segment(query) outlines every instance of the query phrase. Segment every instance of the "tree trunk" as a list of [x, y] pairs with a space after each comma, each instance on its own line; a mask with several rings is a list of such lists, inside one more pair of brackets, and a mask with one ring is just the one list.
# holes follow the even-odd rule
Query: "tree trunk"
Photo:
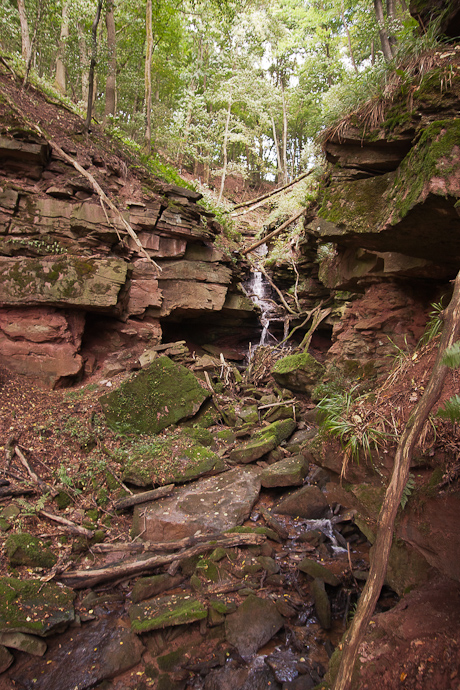
[[93, 21], [92, 30], [92, 48], [88, 84], [87, 116], [86, 117], [85, 130], [87, 133], [90, 129], [92, 116], [95, 68], [97, 60], [97, 30], [100, 18], [102, 8], [103, 0], [99, 0], [95, 17]]
[[221, 182], [219, 194], [218, 199], [218, 203], [221, 201], [224, 189], [226, 175], [228, 162], [228, 153], [227, 148], [229, 127], [231, 115], [232, 97], [230, 93], [229, 98], [226, 121], [224, 134], [223, 147], [223, 161]]
[[[395, 4], [394, 0], [386, 0], [387, 14], [387, 18], [390, 23], [390, 29], [393, 29], [394, 22], [396, 21], [396, 13]], [[388, 38], [393, 58], [396, 53], [396, 47], [397, 41], [396, 36], [389, 32]]]
[[82, 100], [87, 103], [88, 101], [89, 81], [89, 77], [87, 68], [89, 64], [87, 47], [83, 28], [80, 22], [77, 22], [77, 27], [79, 48], [81, 69], [81, 84]]
[[193, 108], [192, 107], [192, 102], [196, 88], [193, 78], [189, 86], [189, 101], [188, 105], [186, 118], [184, 132], [184, 139], [181, 147], [178, 153], [177, 161], [177, 165], [180, 173], [181, 171], [184, 159], [186, 152], [192, 119]]
[[64, 61], [66, 45], [67, 40], [69, 36], [69, 2], [67, 0], [63, 3], [62, 10], [62, 15], [60, 36], [58, 50], [56, 58], [55, 79], [55, 88], [63, 94], [66, 92], [66, 70]]
[[383, 12], [382, 0], [374, 0], [374, 8], [379, 31], [380, 41], [381, 39], [381, 45], [384, 57], [387, 62], [391, 61], [393, 56], [388, 36], [385, 25], [384, 13]]
[[146, 5], [146, 47], [145, 68], [144, 72], [145, 78], [145, 106], [146, 126], [144, 140], [144, 145], [147, 152], [150, 152], [152, 135], [151, 128], [151, 112], [152, 96], [151, 73], [151, 65], [153, 50], [152, 14], [152, 0], [147, 0]]
[[114, 13], [114, 4], [113, 0], [106, 0], [106, 16], [108, 63], [108, 70], [105, 93], [105, 106], [103, 124], [106, 125], [108, 118], [113, 117], [116, 112], [116, 99], [117, 95], [116, 88], [116, 72], [117, 68], [116, 49], [116, 37]]
[[285, 185], [288, 181], [287, 156], [287, 145], [288, 125], [287, 110], [285, 96], [284, 85], [282, 85], [282, 95], [283, 117], [283, 135], [282, 158], [282, 181]]
[[275, 122], [273, 116], [271, 116], [274, 144], [276, 152], [277, 158], [277, 162], [279, 173], [279, 177], [281, 177], [282, 181], [284, 181], [282, 175], [283, 172], [282, 167], [282, 162], [280, 152], [279, 145], [277, 137]]
[[24, 0], [17, 0], [18, 9], [20, 21], [21, 30], [22, 50], [22, 56], [27, 65], [30, 59], [31, 53], [31, 45], [30, 40], [28, 23], [26, 13]]
[[364, 633], [373, 613], [385, 578], [392, 541], [395, 519], [404, 489], [408, 480], [410, 464], [414, 449], [428, 415], [440, 396], [448, 367], [441, 362], [444, 352], [458, 340], [460, 332], [460, 271], [455, 280], [453, 296], [445, 314], [444, 326], [437, 357], [428, 383], [422, 397], [410, 416], [397, 447], [392, 475], [379, 516], [377, 537], [373, 549], [373, 556], [369, 576], [358, 603], [358, 607], [346, 637], [342, 657], [333, 690], [349, 690], [355, 663]]
[[358, 69], [354, 57], [353, 49], [352, 48], [351, 37], [346, 19], [345, 15], [344, 4], [344, 0], [341, 0], [341, 14], [342, 20], [347, 37], [348, 46], [349, 52], [349, 56], [353, 67], [356, 74], [358, 74]]

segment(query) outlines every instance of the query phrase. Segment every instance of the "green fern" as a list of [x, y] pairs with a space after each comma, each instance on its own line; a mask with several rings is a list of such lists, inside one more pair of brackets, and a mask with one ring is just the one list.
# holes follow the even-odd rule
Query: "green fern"
[[460, 365], [460, 341], [456, 341], [450, 348], [446, 349], [443, 355], [442, 360], [442, 364], [447, 366], [452, 369], [457, 369]]
[[439, 302], [431, 304], [432, 309], [429, 314], [429, 318], [426, 325], [424, 334], [421, 337], [419, 345], [421, 346], [425, 345], [438, 335], [442, 329], [443, 324], [442, 313], [444, 309], [443, 297]]
[[400, 503], [402, 509], [404, 509], [413, 490], [416, 486], [415, 481], [415, 476], [411, 473], [409, 473], [409, 477], [407, 482], [404, 488]]
[[456, 394], [444, 403], [444, 406], [440, 408], [436, 414], [436, 416], [443, 418], [449, 419], [453, 423], [457, 423], [460, 419], [460, 395]]

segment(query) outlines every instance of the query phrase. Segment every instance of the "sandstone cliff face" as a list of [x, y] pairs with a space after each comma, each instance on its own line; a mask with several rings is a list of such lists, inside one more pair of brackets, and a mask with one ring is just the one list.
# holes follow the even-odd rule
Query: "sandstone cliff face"
[[[430, 303], [449, 291], [449, 281], [454, 278], [460, 266], [460, 222], [458, 202], [460, 197], [460, 121], [457, 116], [460, 108], [460, 45], [422, 57], [419, 66], [420, 74], [409, 84], [395, 90], [388, 102], [376, 101], [329, 132], [324, 146], [329, 165], [329, 180], [324, 190], [317, 216], [308, 227], [309, 234], [329, 250], [319, 269], [319, 278], [341, 301], [341, 308], [332, 321], [333, 344], [330, 354], [338, 360], [353, 360], [362, 365], [372, 363], [377, 369], [388, 367], [388, 355], [393, 347], [390, 338], [400, 347], [415, 345], [422, 332]], [[373, 117], [380, 121], [372, 127], [368, 124]]]
[[[162, 341], [162, 319], [196, 317], [224, 311], [227, 317], [233, 313], [236, 298], [238, 315], [250, 313], [251, 306], [234, 293], [235, 273], [229, 258], [212, 244], [220, 229], [212, 215], [199, 205], [200, 193], [154, 180], [114, 149], [114, 144], [98, 133], [91, 137], [81, 134], [82, 123], [77, 116], [46, 102], [41, 95], [31, 91], [20, 93], [11, 78], [0, 74], [3, 98], [0, 109], [0, 363], [20, 373], [34, 376], [51, 386], [62, 385], [96, 369], [108, 354], [116, 353], [132, 362], [143, 350]], [[88, 179], [71, 164], [74, 160], [94, 178], [134, 230], [144, 249], [144, 253], [126, 232], [122, 219], [102, 202]], [[64, 158], [50, 141], [57, 142], [65, 154]]]

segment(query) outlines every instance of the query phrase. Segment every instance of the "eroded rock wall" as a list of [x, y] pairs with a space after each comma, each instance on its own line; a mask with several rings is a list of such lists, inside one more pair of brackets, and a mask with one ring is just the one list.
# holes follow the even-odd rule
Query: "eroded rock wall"
[[[103, 134], [81, 135], [82, 124], [78, 117], [46, 102], [38, 93], [19, 94], [13, 79], [0, 74], [2, 91], [6, 96], [0, 107], [0, 363], [20, 373], [34, 376], [53, 387], [95, 371], [107, 356], [126, 349], [125, 361], [133, 361], [145, 349], [162, 341], [162, 319], [195, 317], [233, 309], [235, 272], [228, 257], [213, 244], [220, 230], [212, 215], [199, 204], [202, 195], [192, 190], [161, 183], [124, 157]], [[26, 125], [28, 109], [39, 101], [41, 111], [33, 113], [48, 136]], [[116, 214], [100, 199], [89, 176], [99, 185], [121, 212]], [[143, 251], [126, 231], [123, 219], [129, 223], [140, 241]], [[81, 165], [80, 171], [73, 166], [72, 160]], [[242, 306], [249, 312], [249, 303]]]

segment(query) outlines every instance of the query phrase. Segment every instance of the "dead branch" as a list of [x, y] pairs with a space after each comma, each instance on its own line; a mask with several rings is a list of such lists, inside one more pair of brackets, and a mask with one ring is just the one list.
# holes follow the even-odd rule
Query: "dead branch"
[[305, 209], [304, 208], [285, 222], [275, 230], [248, 248], [245, 249], [240, 253], [244, 256], [253, 251], [260, 246], [270, 240], [286, 228], [293, 223], [305, 213]]
[[397, 447], [392, 476], [386, 492], [378, 520], [378, 528], [369, 575], [361, 596], [350, 628], [346, 636], [343, 652], [333, 690], [349, 690], [356, 660], [361, 642], [372, 615], [384, 581], [388, 563], [396, 516], [403, 492], [408, 480], [410, 465], [415, 447], [424, 424], [431, 410], [439, 398], [448, 369], [442, 361], [445, 350], [453, 345], [458, 340], [460, 332], [460, 271], [456, 277], [451, 301], [445, 313], [445, 322], [437, 356], [432, 370], [430, 379], [421, 398], [409, 417]]
[[114, 508], [117, 510], [123, 510], [138, 504], [156, 500], [163, 497], [169, 496], [172, 492], [175, 486], [174, 484], [169, 484], [150, 491], [146, 491], [141, 493], [132, 495], [126, 498], [117, 500], [114, 504]]
[[88, 538], [92, 538], [94, 533], [90, 530], [82, 527], [63, 517], [55, 515], [44, 510], [39, 510], [38, 514], [60, 524], [65, 526], [69, 532]]
[[[278, 194], [283, 191], [293, 186], [305, 178], [313, 173], [313, 169], [309, 171], [304, 173], [299, 176], [291, 182], [277, 189], [251, 200], [237, 204], [233, 208], [234, 211], [240, 208], [245, 208], [252, 205], [262, 201], [268, 198]], [[237, 215], [243, 215], [241, 214], [234, 214]], [[233, 216], [233, 212], [231, 215]]]
[[168, 565], [180, 557], [181, 560], [192, 556], [201, 554], [220, 546], [226, 548], [238, 546], [259, 545], [265, 541], [265, 535], [245, 533], [247, 534], [234, 534], [229, 536], [219, 537], [212, 541], [206, 542], [173, 554], [156, 556], [143, 560], [120, 564], [112, 567], [88, 570], [78, 570], [69, 572], [61, 579], [64, 584], [77, 589], [92, 587], [102, 582], [107, 582], [118, 578], [137, 575], [141, 572], [146, 572], [162, 566]]
[[51, 493], [52, 496], [56, 496], [58, 492], [55, 488], [51, 486], [39, 478], [37, 474], [32, 470], [26, 459], [24, 455], [18, 446], [15, 446], [14, 451], [18, 457], [22, 465], [24, 466], [33, 482], [39, 487], [41, 491], [45, 493], [47, 492]]

